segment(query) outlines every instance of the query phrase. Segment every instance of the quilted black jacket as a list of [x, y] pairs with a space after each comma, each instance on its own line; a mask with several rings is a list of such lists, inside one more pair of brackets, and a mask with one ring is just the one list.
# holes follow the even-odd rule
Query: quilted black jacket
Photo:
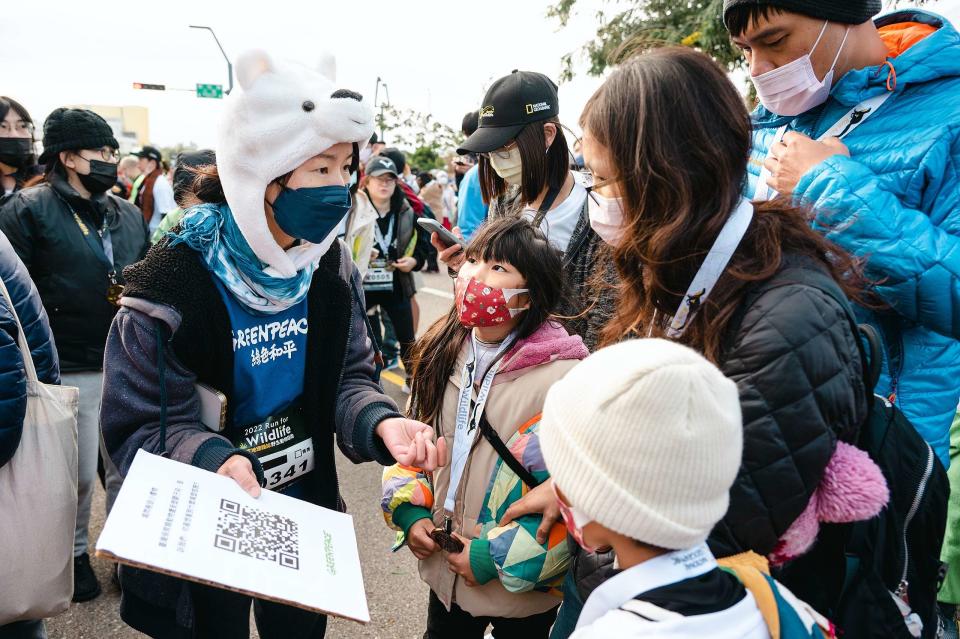
[[[774, 550], [781, 536], [805, 509], [839, 440], [853, 442], [868, 413], [860, 354], [844, 308], [819, 288], [828, 285], [813, 272], [827, 273], [824, 266], [809, 258], [787, 255], [776, 275], [751, 287], [728, 327], [729, 334], [720, 363], [721, 371], [738, 384], [744, 427], [744, 452], [741, 467], [731, 491], [729, 510], [707, 540], [715, 556], [724, 557], [751, 550], [765, 556]], [[574, 547], [573, 568], [579, 597], [584, 601], [596, 586], [615, 574], [612, 553], [591, 554]], [[808, 279], [816, 279], [817, 286], [803, 282]]]
[[862, 365], [856, 339], [844, 309], [829, 295], [810, 284], [803, 283], [805, 273], [826, 268], [809, 258], [788, 255], [777, 275], [750, 288], [737, 321], [730, 322], [731, 335], [720, 363], [721, 370], [739, 386], [744, 425], [744, 452], [740, 471], [731, 492], [729, 512], [711, 533], [710, 544], [717, 557], [749, 550], [765, 555], [774, 550], [780, 537], [804, 510], [834, 450], [837, 439], [853, 442], [867, 414]]

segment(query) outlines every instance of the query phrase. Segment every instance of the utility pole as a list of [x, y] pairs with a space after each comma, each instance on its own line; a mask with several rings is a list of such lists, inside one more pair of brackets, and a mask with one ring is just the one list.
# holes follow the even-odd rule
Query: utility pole
[[190, 28], [199, 29], [204, 29], [209, 31], [213, 37], [223, 56], [227, 64], [228, 78], [228, 87], [225, 92], [228, 96], [231, 92], [234, 85], [232, 64], [229, 58], [225, 52], [216, 35], [212, 28], [207, 26], [190, 25]]
[[[380, 142], [385, 144], [384, 113], [384, 108], [390, 106], [390, 102], [388, 86], [378, 75], [376, 80], [377, 84], [375, 89], [374, 108], [380, 108]], [[379, 88], [382, 84], [386, 95], [386, 102], [378, 102], [379, 92]]]

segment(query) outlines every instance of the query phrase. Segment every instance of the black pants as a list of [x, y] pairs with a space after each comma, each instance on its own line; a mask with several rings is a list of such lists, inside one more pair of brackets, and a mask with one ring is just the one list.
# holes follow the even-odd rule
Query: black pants
[[261, 639], [323, 639], [327, 622], [327, 616], [294, 607], [252, 598], [235, 592], [191, 583], [190, 588], [194, 606], [195, 618], [194, 637], [206, 639], [248, 639], [250, 635], [249, 622], [250, 605], [253, 600], [256, 625]]
[[487, 626], [492, 624], [492, 636], [496, 639], [547, 639], [557, 613], [557, 608], [539, 614], [522, 618], [474, 617], [453, 603], [449, 613], [431, 589], [428, 610], [427, 629], [422, 639], [483, 639]]
[[[382, 311], [388, 315], [393, 325], [400, 348], [401, 359], [408, 374], [412, 368], [409, 359], [409, 354], [415, 339], [412, 308], [410, 300], [397, 291], [389, 292], [369, 292], [365, 293], [367, 309], [379, 305]], [[378, 339], [378, 345], [382, 343], [380, 336], [381, 330], [379, 326], [374, 326], [374, 332]]]

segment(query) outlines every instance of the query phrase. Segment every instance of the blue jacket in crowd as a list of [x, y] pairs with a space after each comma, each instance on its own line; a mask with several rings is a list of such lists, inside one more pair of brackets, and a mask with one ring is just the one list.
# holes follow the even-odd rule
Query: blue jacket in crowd
[[[0, 278], [7, 289], [24, 329], [40, 381], [55, 384], [61, 383], [57, 352], [47, 317], [36, 288], [31, 279], [26, 268], [4, 234], [0, 231]], [[26, 374], [23, 359], [17, 343], [18, 330], [15, 316], [4, 298], [0, 294], [0, 467], [6, 464], [13, 456], [19, 444], [26, 407]]]
[[755, 129], [748, 192], [753, 194], [762, 164], [777, 128], [792, 121], [791, 128], [816, 139], [861, 101], [893, 88], [893, 95], [867, 120], [843, 139], [852, 157], [833, 156], [806, 173], [795, 188], [795, 196], [816, 210], [815, 227], [850, 253], [866, 259], [866, 275], [890, 310], [857, 309], [862, 319], [881, 330], [886, 350], [884, 372], [877, 393], [895, 396], [899, 406], [934, 449], [944, 465], [948, 465], [949, 431], [960, 393], [960, 241], [960, 33], [945, 19], [930, 12], [912, 9], [881, 16], [875, 21], [890, 52], [887, 65], [847, 72], [835, 85], [826, 103], [794, 119], [777, 116], [760, 106], [753, 115]]
[[458, 214], [457, 223], [465, 239], [469, 242], [487, 217], [487, 205], [483, 203], [479, 177], [479, 165], [475, 165], [467, 171], [460, 183], [458, 194]]

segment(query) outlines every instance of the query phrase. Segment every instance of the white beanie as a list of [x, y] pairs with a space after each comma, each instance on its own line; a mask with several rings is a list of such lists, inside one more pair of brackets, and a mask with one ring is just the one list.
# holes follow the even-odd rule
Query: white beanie
[[670, 549], [685, 549], [703, 541], [728, 509], [728, 494], [740, 466], [742, 447], [742, 420], [737, 386], [701, 355], [675, 342], [659, 339], [630, 340], [598, 351], [577, 365], [548, 391], [540, 429], [541, 447], [550, 475], [571, 504], [591, 519], [616, 532], [649, 545]]
[[[239, 229], [258, 258], [271, 267], [282, 277], [293, 277], [298, 266], [274, 240], [268, 228], [264, 207], [265, 191], [270, 182], [292, 170], [337, 143], [350, 142], [365, 146], [374, 129], [373, 111], [367, 103], [347, 96], [334, 85], [335, 63], [332, 57], [323, 57], [316, 70], [294, 63], [274, 60], [265, 51], [253, 50], [240, 55], [237, 62], [237, 77], [241, 90], [227, 97], [216, 150], [218, 171], [225, 196]], [[328, 246], [337, 238], [333, 231], [324, 243]]]

